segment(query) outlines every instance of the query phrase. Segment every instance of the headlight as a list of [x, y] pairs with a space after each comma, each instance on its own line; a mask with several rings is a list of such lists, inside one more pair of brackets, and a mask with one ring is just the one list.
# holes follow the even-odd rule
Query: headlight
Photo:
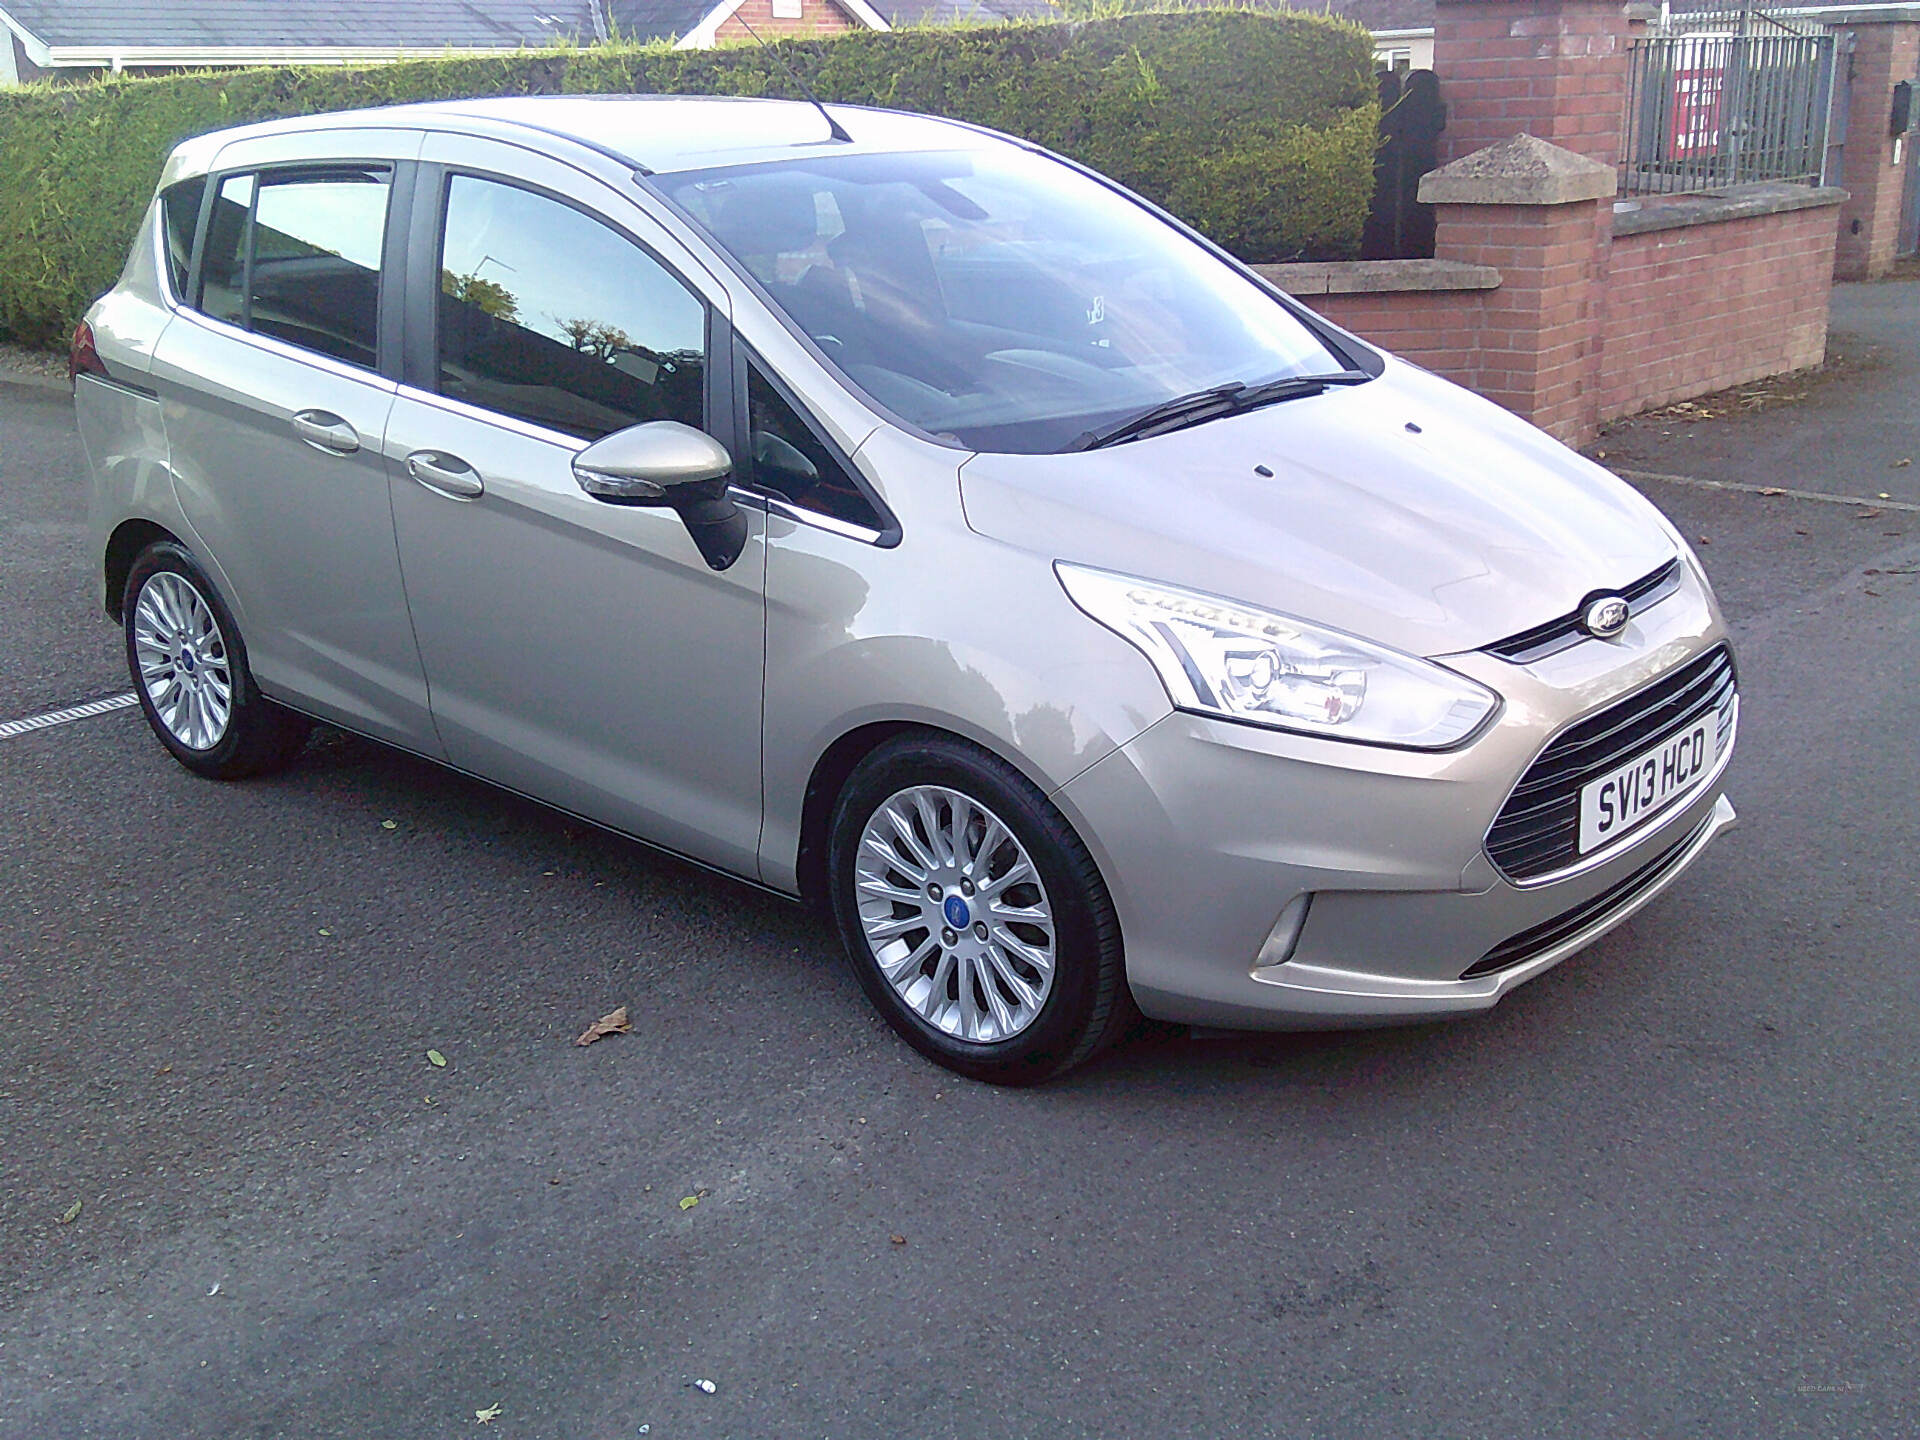
[[1139, 648], [1156, 668], [1175, 705], [1186, 710], [1336, 739], [1420, 749], [1447, 749], [1473, 734], [1498, 707], [1498, 697], [1472, 680], [1439, 666], [1327, 629], [1217, 597], [1057, 561], [1055, 569], [1071, 600], [1083, 611]]

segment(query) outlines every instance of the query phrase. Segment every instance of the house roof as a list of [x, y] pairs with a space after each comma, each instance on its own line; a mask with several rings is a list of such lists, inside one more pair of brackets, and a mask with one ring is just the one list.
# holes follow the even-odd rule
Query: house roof
[[1435, 22], [1435, 0], [1298, 0], [1292, 8], [1329, 13], [1351, 20], [1374, 32], [1432, 29]]
[[539, 46], [561, 37], [587, 41], [594, 39], [591, 0], [293, 0], [0, 0], [0, 14], [43, 46], [55, 48], [179, 48], [210, 49], [277, 47], [351, 48], [400, 46], [425, 49]]
[[722, 0], [607, 0], [606, 9], [612, 32], [624, 40], [645, 40], [688, 35]]
[[1063, 9], [1047, 0], [871, 0], [875, 9], [896, 25], [943, 24], [958, 22], [992, 23], [1016, 19], [1048, 19], [1062, 17]]
[[[1063, 18], [1063, 8], [1050, 0], [874, 0], [875, 8], [899, 24]], [[1192, 0], [1192, 3], [1238, 4], [1250, 9], [1273, 10], [1291, 9], [1334, 14], [1353, 20], [1372, 31], [1430, 29], [1434, 23], [1434, 0]]]

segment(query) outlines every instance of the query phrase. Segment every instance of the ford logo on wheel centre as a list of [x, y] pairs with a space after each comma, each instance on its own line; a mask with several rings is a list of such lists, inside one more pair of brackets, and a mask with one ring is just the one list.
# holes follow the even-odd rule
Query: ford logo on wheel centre
[[948, 896], [945, 901], [943, 909], [945, 919], [950, 927], [956, 930], [964, 929], [970, 923], [970, 911], [964, 900], [957, 896]]

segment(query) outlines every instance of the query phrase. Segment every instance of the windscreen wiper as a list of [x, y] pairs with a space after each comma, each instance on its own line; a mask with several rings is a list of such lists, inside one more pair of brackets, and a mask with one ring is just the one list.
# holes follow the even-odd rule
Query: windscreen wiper
[[1193, 423], [1229, 412], [1236, 397], [1247, 388], [1244, 382], [1235, 381], [1176, 397], [1153, 406], [1107, 428], [1087, 430], [1065, 448], [1069, 451], [1090, 450]]
[[1363, 371], [1346, 370], [1335, 372], [1287, 377], [1241, 390], [1233, 396], [1232, 411], [1239, 413], [1266, 405], [1318, 394], [1331, 387], [1361, 384], [1375, 377]]
[[1332, 386], [1362, 383], [1374, 377], [1363, 371], [1346, 370], [1319, 374], [1291, 376], [1254, 386], [1235, 381], [1170, 399], [1104, 429], [1088, 430], [1065, 448], [1070, 451], [1090, 450], [1183, 428], [1221, 416], [1320, 393]]

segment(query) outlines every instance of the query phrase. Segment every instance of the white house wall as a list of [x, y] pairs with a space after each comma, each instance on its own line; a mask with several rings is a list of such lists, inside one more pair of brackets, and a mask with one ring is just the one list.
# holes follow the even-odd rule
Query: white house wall
[[1433, 33], [1431, 29], [1400, 31], [1373, 31], [1375, 63], [1386, 68], [1431, 69], [1433, 64]]

